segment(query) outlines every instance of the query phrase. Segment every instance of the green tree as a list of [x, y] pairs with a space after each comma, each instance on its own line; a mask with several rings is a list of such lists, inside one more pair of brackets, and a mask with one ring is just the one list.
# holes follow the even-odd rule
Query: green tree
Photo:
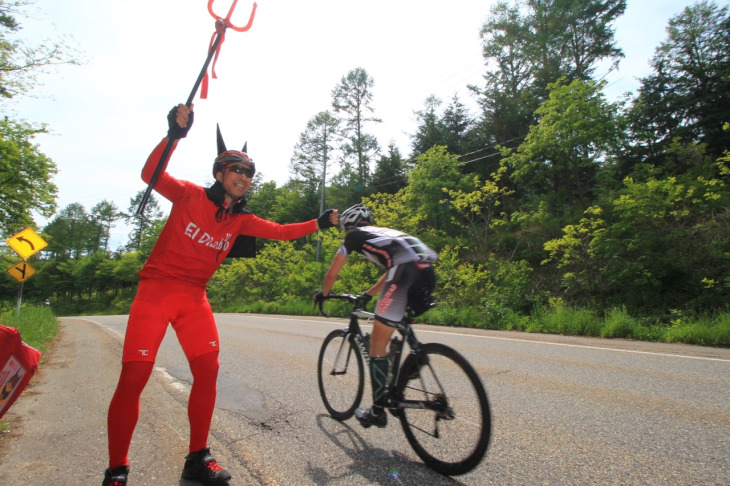
[[411, 138], [411, 147], [412, 151], [411, 156], [415, 157], [424, 153], [434, 146], [439, 145], [445, 145], [444, 126], [443, 128], [438, 109], [442, 101], [434, 95], [430, 95], [425, 101], [423, 110], [415, 112], [418, 125], [416, 132]]
[[105, 251], [109, 251], [109, 243], [111, 230], [115, 225], [116, 221], [121, 219], [123, 215], [113, 202], [104, 200], [92, 207], [89, 217], [90, 222], [95, 229], [94, 244], [93, 251], [101, 250]]
[[626, 0], [517, 0], [512, 6], [503, 0], [492, 7], [491, 14], [481, 30], [483, 57], [490, 68], [485, 75], [485, 88], [470, 87], [481, 96], [480, 103], [483, 111], [480, 130], [485, 144], [498, 144], [507, 146], [524, 136], [535, 121], [533, 115], [538, 106], [548, 98], [548, 85], [563, 77], [571, 81], [577, 79], [590, 80], [598, 63], [609, 59], [615, 66], [623, 56], [622, 50], [616, 48], [612, 23], [625, 12]]
[[442, 117], [441, 124], [443, 129], [444, 143], [450, 153], [462, 155], [475, 148], [471, 139], [474, 122], [465, 105], [459, 100], [458, 95], [454, 94], [451, 102], [445, 109]]
[[124, 214], [125, 219], [132, 227], [126, 249], [129, 251], [142, 251], [144, 248], [146, 255], [150, 252], [163, 226], [155, 223], [161, 223], [163, 214], [156, 199], [155, 194], [151, 194], [143, 211], [141, 214], [137, 214], [137, 209], [141, 201], [145, 191], [141, 189], [134, 197], [130, 199], [130, 204], [128, 208], [128, 212]]
[[51, 257], [59, 260], [78, 259], [92, 252], [95, 248], [95, 239], [97, 231], [92, 224], [84, 207], [78, 203], [71, 203], [62, 210], [44, 227], [43, 232], [48, 238], [48, 246], [45, 250]]
[[17, 17], [25, 15], [23, 8], [34, 3], [26, 0], [0, 0], [0, 97], [11, 98], [19, 94], [23, 94], [31, 90], [36, 84], [37, 75], [43, 72], [50, 66], [62, 64], [77, 64], [71, 49], [64, 40], [56, 41], [47, 41], [37, 46], [32, 46], [16, 36], [21, 29], [21, 24], [17, 21]]
[[216, 297], [211, 298], [212, 305], [218, 306], [229, 305], [232, 301], [247, 302], [267, 302], [274, 301], [283, 302], [300, 300], [303, 296], [311, 294], [314, 278], [307, 269], [311, 261], [310, 250], [297, 249], [293, 241], [277, 242], [265, 245], [256, 259], [235, 259], [218, 270], [209, 283], [211, 291]]
[[138, 273], [142, 268], [144, 261], [141, 254], [136, 252], [135, 253], [127, 252], [121, 255], [114, 269], [114, 276], [117, 283], [120, 288], [135, 286], [139, 281]]
[[460, 190], [449, 190], [450, 203], [459, 212], [460, 220], [467, 224], [473, 245], [473, 253], [486, 258], [489, 254], [488, 239], [492, 231], [504, 215], [501, 207], [505, 198], [511, 196], [514, 192], [507, 187], [502, 180], [507, 169], [503, 166], [482, 183], [478, 175], [466, 176], [472, 177], [475, 190], [468, 192]]
[[546, 86], [561, 77], [566, 77], [571, 80], [580, 79], [585, 81], [592, 79], [597, 63], [606, 59], [611, 60], [614, 68], [624, 56], [622, 51], [615, 46], [614, 31], [611, 24], [626, 11], [626, 0], [528, 0], [533, 9], [532, 25], [536, 26], [538, 46], [535, 58], [547, 61], [538, 63], [538, 84]]
[[[57, 187], [51, 181], [57, 171], [56, 165], [31, 142], [37, 133], [45, 133], [45, 126], [33, 126], [21, 121], [14, 121], [5, 116], [0, 122], [0, 230], [11, 232], [33, 224], [32, 211], [49, 218], [55, 212]], [[49, 42], [34, 46], [27, 44], [19, 35], [21, 26], [17, 18], [25, 15], [23, 9], [32, 3], [24, 0], [0, 0], [0, 100], [6, 99], [29, 92], [36, 84], [36, 76], [52, 65], [77, 62], [69, 55], [70, 50], [64, 42]], [[5, 110], [0, 103], [0, 113]]]
[[406, 180], [405, 176], [407, 167], [406, 162], [402, 157], [398, 149], [393, 142], [388, 146], [388, 154], [381, 156], [376, 165], [371, 184], [371, 191], [377, 193], [377, 192], [396, 193], [406, 185]]
[[582, 303], [603, 306], [625, 306], [642, 314], [665, 313], [669, 309], [700, 311], [722, 310], [730, 295], [730, 261], [727, 256], [727, 242], [730, 237], [730, 218], [726, 212], [730, 201], [728, 159], [718, 159], [712, 177], [664, 176], [655, 168], [641, 181], [627, 177], [618, 197], [604, 210], [596, 206], [589, 208], [578, 223], [564, 227], [562, 237], [546, 242], [545, 247], [550, 254], [547, 262], [555, 262], [562, 271], [563, 288], [567, 296]]
[[568, 83], [562, 80], [550, 85], [550, 98], [535, 112], [540, 119], [537, 125], [532, 126], [526, 138], [516, 151], [505, 149], [503, 163], [512, 169], [511, 176], [518, 184], [523, 194], [527, 196], [537, 196], [537, 200], [548, 197], [553, 210], [560, 214], [579, 214], [587, 208], [596, 196], [597, 176], [601, 166], [607, 164], [622, 139], [623, 125], [618, 105], [607, 102], [601, 91], [603, 84], [578, 80]]
[[33, 210], [44, 216], [49, 217], [55, 212], [57, 187], [50, 179], [58, 172], [55, 163], [48, 157], [39, 151], [38, 146], [32, 143], [32, 138], [39, 133], [45, 133], [45, 128], [35, 128], [26, 123], [10, 121], [7, 117], [0, 121], [0, 230], [11, 234], [16, 231], [33, 224], [32, 214]]
[[667, 30], [667, 40], [661, 43], [650, 63], [654, 72], [641, 80], [641, 86], [632, 111], [633, 133], [639, 148], [639, 155], [654, 164], [662, 165], [674, 138], [681, 138], [684, 143], [700, 142], [706, 144], [708, 155], [719, 157], [730, 148], [730, 134], [722, 128], [724, 123], [730, 120], [730, 37], [730, 18], [728, 6], [718, 7], [716, 3], [704, 0], [685, 8], [681, 13], [670, 20]]
[[420, 227], [413, 233], [419, 236], [423, 236], [437, 246], [442, 246], [442, 239], [452, 239], [458, 237], [460, 233], [459, 225], [455, 223], [458, 213], [454, 207], [449, 201], [449, 191], [456, 191], [470, 192], [474, 190], [473, 179], [462, 175], [459, 162], [457, 156], [448, 153], [444, 146], [436, 146], [425, 153], [417, 157], [412, 168], [408, 174], [408, 185], [404, 190], [404, 200], [410, 211], [423, 216], [420, 220]]
[[480, 33], [482, 40], [482, 54], [489, 68], [484, 75], [485, 81], [484, 90], [472, 85], [470, 89], [479, 95], [479, 103], [482, 109], [482, 116], [479, 122], [485, 146], [499, 144], [509, 146], [513, 140], [520, 140], [534, 120], [534, 111], [540, 103], [530, 88], [534, 80], [533, 65], [527, 53], [532, 42], [532, 27], [523, 18], [518, 5], [512, 6], [505, 2], [500, 2], [492, 7], [489, 21], [484, 24]]
[[380, 119], [370, 116], [375, 111], [372, 107], [374, 81], [363, 68], [355, 68], [342, 77], [339, 84], [332, 90], [332, 105], [336, 115], [340, 117], [341, 135], [345, 140], [341, 146], [343, 170], [342, 174], [345, 179], [345, 184], [353, 190], [352, 202], [358, 202], [364, 193], [370, 181], [370, 164], [374, 156], [379, 150], [378, 142], [374, 136], [366, 132], [366, 123], [380, 123]]
[[309, 120], [305, 131], [301, 133], [290, 163], [290, 172], [297, 181], [313, 195], [316, 202], [318, 194], [320, 211], [324, 209], [326, 193], [326, 183], [329, 166], [328, 162], [333, 158], [334, 152], [333, 141], [338, 132], [339, 122], [328, 110], [319, 113]]
[[304, 221], [317, 216], [319, 204], [319, 199], [316, 190], [316, 180], [314, 186], [309, 180], [307, 183], [294, 179], [289, 179], [277, 192], [275, 204], [270, 214], [272, 220], [283, 224], [298, 221]]
[[278, 189], [275, 181], [268, 181], [261, 184], [254, 192], [250, 191], [247, 197], [248, 202], [246, 209], [259, 216], [266, 219], [272, 219], [272, 215], [276, 205], [276, 201], [280, 190]]

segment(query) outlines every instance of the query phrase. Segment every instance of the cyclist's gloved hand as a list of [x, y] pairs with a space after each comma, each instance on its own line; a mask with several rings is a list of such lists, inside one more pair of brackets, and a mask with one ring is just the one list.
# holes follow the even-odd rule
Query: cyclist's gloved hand
[[372, 300], [372, 296], [366, 293], [362, 293], [357, 296], [357, 306], [363, 308]]
[[187, 123], [183, 128], [179, 125], [177, 120], [178, 116], [178, 106], [174, 106], [167, 115], [168, 123], [168, 137], [171, 141], [176, 139], [185, 138], [193, 123], [194, 119], [194, 112], [191, 110], [188, 115]]
[[326, 209], [317, 219], [318, 226], [320, 230], [327, 229], [333, 227], [337, 223], [332, 223], [331, 219], [334, 209]]
[[314, 299], [315, 303], [320, 303], [324, 301], [325, 299], [325, 297], [322, 290], [319, 290], [315, 292], [313, 296], [313, 301]]

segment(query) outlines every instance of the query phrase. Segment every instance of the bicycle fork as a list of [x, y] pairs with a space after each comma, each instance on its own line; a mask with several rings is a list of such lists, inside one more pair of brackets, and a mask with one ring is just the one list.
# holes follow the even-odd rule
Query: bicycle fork
[[[350, 344], [352, 340], [355, 342], [361, 351], [365, 351], [365, 345], [362, 338], [360, 337], [358, 333], [354, 333], [349, 330], [345, 330], [345, 336], [340, 345], [331, 370], [330, 375], [335, 376], [347, 374], [351, 357], [351, 353], [353, 349]], [[363, 356], [367, 356], [367, 352], [363, 352]], [[343, 360], [343, 353], [346, 353], [346, 355]]]

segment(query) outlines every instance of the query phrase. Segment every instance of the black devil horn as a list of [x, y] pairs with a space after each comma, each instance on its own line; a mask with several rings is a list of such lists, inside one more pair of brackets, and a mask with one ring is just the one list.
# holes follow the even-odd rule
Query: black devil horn
[[247, 140], [244, 144], [242, 151], [243, 152], [247, 154], [248, 154], [247, 145]]
[[218, 156], [227, 150], [218, 124], [217, 125], [217, 142]]

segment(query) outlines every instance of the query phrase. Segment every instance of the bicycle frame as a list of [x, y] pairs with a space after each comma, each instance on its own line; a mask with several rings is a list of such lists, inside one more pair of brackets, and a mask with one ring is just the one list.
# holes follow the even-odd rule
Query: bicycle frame
[[[397, 388], [400, 378], [400, 370], [403, 360], [404, 344], [407, 343], [411, 354], [418, 356], [421, 346], [411, 326], [403, 320], [394, 327], [402, 337], [401, 346], [395, 355], [388, 354], [392, 358], [389, 369], [388, 382], [388, 404], [386, 408], [393, 410], [407, 408], [426, 409], [438, 411], [444, 411], [448, 405], [441, 399], [429, 400], [408, 400], [398, 399], [389, 392]], [[358, 309], [354, 309], [350, 314], [350, 319], [348, 327], [342, 331], [347, 332], [348, 338], [343, 343], [338, 353], [339, 358], [346, 343], [353, 343], [359, 351], [365, 363], [369, 365], [370, 361], [369, 350], [365, 343], [365, 338], [359, 323], [359, 319], [366, 319], [370, 322], [374, 320], [376, 314]], [[354, 303], [357, 297], [350, 295], [334, 295], [329, 298], [349, 301]], [[330, 317], [323, 310], [320, 301], [320, 311], [324, 316]], [[349, 364], [349, 357], [344, 369], [341, 373], [345, 373]], [[426, 360], [421, 366], [430, 366]], [[437, 375], [433, 373], [434, 378], [439, 381]], [[438, 387], [442, 388], [440, 382]], [[428, 359], [424, 355], [423, 359]]]

